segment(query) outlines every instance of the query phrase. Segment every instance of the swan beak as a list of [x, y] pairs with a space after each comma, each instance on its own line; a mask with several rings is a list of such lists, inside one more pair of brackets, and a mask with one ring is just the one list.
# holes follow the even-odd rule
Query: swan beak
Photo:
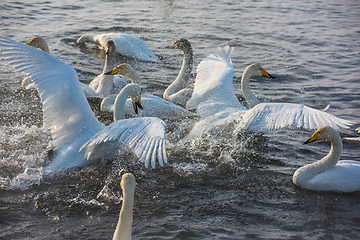
[[175, 49], [175, 44], [171, 44], [173, 45], [167, 46], [166, 45], [165, 49]]
[[265, 69], [261, 69], [262, 75], [266, 77], [275, 79], [275, 77], [274, 77], [268, 73]]
[[180, 49], [179, 44], [180, 46], [180, 44], [179, 40], [177, 40], [171, 45], [164, 48], [169, 49]]
[[32, 46], [33, 46], [34, 40], [32, 39], [25, 44]]
[[306, 141], [303, 143], [303, 145], [306, 144], [316, 141], [318, 136], [318, 132], [314, 133], [311, 137], [312, 138], [310, 138]]
[[113, 75], [118, 74], [119, 70], [119, 67], [115, 67], [115, 68], [108, 72], [104, 73], [104, 75]]
[[107, 47], [105, 53], [105, 54], [109, 54], [110, 52], [110, 47]]
[[133, 102], [133, 105], [135, 113], [138, 114], [138, 108], [141, 110], [143, 110], [143, 108], [141, 104], [141, 98], [140, 96], [139, 101], [135, 102]]

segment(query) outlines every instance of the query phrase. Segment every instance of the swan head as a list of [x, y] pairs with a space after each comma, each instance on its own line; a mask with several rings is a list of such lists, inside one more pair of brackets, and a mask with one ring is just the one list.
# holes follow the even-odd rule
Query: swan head
[[257, 63], [253, 63], [246, 68], [244, 72], [247, 72], [251, 74], [251, 76], [262, 76], [275, 79], [275, 77], [274, 77], [267, 72], [261, 65]]
[[136, 183], [135, 178], [133, 175], [134, 174], [129, 173], [125, 173], [122, 177], [122, 179], [120, 185], [123, 190], [127, 189], [131, 189], [135, 188]]
[[140, 76], [136, 70], [128, 64], [124, 63], [125, 64], [121, 64], [112, 69], [110, 72], [105, 73], [105, 75], [113, 75], [117, 74], [122, 75], [128, 77], [133, 81], [131, 82], [139, 82], [140, 80]]
[[317, 129], [317, 130], [308, 140], [303, 143], [303, 144], [307, 144], [312, 142], [320, 140], [321, 141], [332, 141], [337, 134], [338, 136], [338, 133], [334, 129], [329, 126], [324, 126]]
[[105, 49], [105, 53], [108, 55], [109, 54], [115, 53], [116, 50], [115, 45], [115, 44], [112, 40], [108, 40], [106, 43]]
[[139, 85], [137, 84], [130, 84], [128, 85], [130, 89], [129, 94], [132, 101], [135, 113], [138, 114], [138, 109], [144, 110], [141, 104], [141, 89]]
[[192, 49], [190, 42], [187, 39], [183, 38], [181, 38], [177, 40], [171, 45], [164, 48], [171, 49], [177, 49], [181, 50], [185, 52], [189, 50], [193, 50]]
[[38, 36], [31, 39], [31, 40], [27, 42], [27, 45], [34, 46], [32, 47], [38, 48], [47, 53], [49, 53], [49, 48], [46, 42], [43, 37]]

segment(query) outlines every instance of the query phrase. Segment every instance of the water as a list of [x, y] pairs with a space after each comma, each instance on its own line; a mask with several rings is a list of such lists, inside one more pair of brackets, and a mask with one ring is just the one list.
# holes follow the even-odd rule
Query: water
[[[302, 130], [284, 130], [262, 134], [244, 131], [235, 137], [226, 132], [216, 133], [189, 143], [176, 145], [177, 141], [189, 131], [195, 119], [185, 119], [167, 122], [168, 155], [170, 163], [165, 168], [147, 169], [132, 162], [133, 156], [126, 154], [105, 166], [97, 165], [55, 176], [42, 177], [36, 170], [50, 161], [52, 155], [49, 132], [42, 128], [41, 104], [35, 91], [20, 90], [22, 76], [0, 62], [0, 120], [1, 124], [0, 199], [0, 239], [110, 239], [117, 223], [121, 200], [120, 177], [123, 172], [132, 172], [136, 176], [137, 184], [135, 199], [133, 239], [360, 239], [360, 193], [343, 194], [308, 191], [292, 185], [292, 175], [297, 168], [324, 156], [330, 147], [327, 143], [319, 143], [308, 146], [301, 145], [313, 132]], [[274, 81], [257, 77], [251, 81], [252, 90], [262, 102], [288, 102], [301, 103], [320, 109], [331, 103], [328, 113], [360, 123], [360, 80], [359, 75], [360, 57], [360, 7], [357, 1], [216, 1], [90, 1], [3, 1], [1, 5], [1, 35], [24, 43], [37, 34], [47, 39], [52, 55], [74, 67], [81, 81], [89, 82], [102, 70], [104, 55], [95, 48], [88, 49], [80, 48], [73, 42], [82, 35], [111, 32], [122, 32], [138, 37], [160, 57], [161, 61], [153, 63], [122, 58], [141, 73], [143, 91], [161, 96], [166, 86], [175, 79], [182, 61], [181, 51], [164, 49], [179, 37], [186, 37], [194, 47], [195, 65], [218, 47], [228, 45], [235, 47], [232, 59], [236, 73], [234, 79], [236, 91], [240, 94], [240, 79], [243, 69], [252, 62], [258, 62], [271, 74], [277, 77]], [[343, 159], [360, 160], [359, 142], [344, 141]], [[354, 132], [344, 132], [341, 136], [354, 135]], [[197, 75], [194, 68], [192, 80]]]

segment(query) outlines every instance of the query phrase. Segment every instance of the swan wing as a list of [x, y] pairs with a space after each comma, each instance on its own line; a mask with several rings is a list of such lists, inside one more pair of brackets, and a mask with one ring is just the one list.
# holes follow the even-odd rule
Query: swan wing
[[146, 46], [142, 40], [133, 36], [127, 34], [117, 33], [108, 33], [104, 34], [94, 35], [94, 41], [100, 43], [104, 47], [107, 41], [110, 40], [114, 41], [116, 49], [116, 51], [123, 55], [127, 56], [141, 60], [148, 61], [159, 61], [158, 57]]
[[44, 127], [51, 130], [54, 145], [58, 146], [75, 141], [82, 136], [84, 132], [91, 131], [98, 131], [102, 128], [102, 124], [96, 119], [86, 99], [74, 68], [65, 63], [38, 49], [27, 45], [4, 37], [0, 37], [0, 56], [18, 71], [26, 74], [31, 77], [37, 88], [40, 95], [43, 106], [43, 115]]
[[149, 117], [150, 118], [145, 117], [141, 118], [135, 118], [120, 120], [114, 122], [95, 135], [79, 149], [81, 150], [85, 148], [90, 151], [93, 146], [112, 141], [127, 142], [134, 152], [144, 164], [148, 168], [149, 162], [154, 169], [157, 160], [162, 167], [164, 163], [167, 163], [165, 136], [165, 132], [166, 126], [165, 122], [157, 118]]
[[239, 128], [246, 128], [257, 131], [275, 130], [287, 127], [293, 127], [307, 129], [316, 129], [328, 125], [335, 129], [344, 128], [349, 128], [349, 126], [353, 124], [351, 121], [345, 120], [320, 110], [311, 108], [304, 105], [288, 103], [261, 103], [244, 113], [243, 118], [238, 127]]
[[197, 68], [197, 75], [195, 80], [194, 89], [192, 96], [189, 100], [186, 107], [189, 110], [197, 109], [197, 113], [201, 116], [205, 116], [211, 114], [224, 110], [229, 107], [236, 107], [240, 109], [244, 109], [239, 102], [236, 96], [233, 85], [234, 68], [233, 67], [230, 58], [233, 48], [226, 46], [217, 50], [215, 54], [211, 54], [201, 61]]

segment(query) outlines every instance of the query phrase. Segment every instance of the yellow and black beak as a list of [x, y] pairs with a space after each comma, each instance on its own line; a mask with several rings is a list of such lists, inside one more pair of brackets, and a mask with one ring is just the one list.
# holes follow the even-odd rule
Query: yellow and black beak
[[306, 144], [316, 141], [318, 136], [318, 132], [315, 132], [307, 141], [303, 142], [303, 145]]
[[109, 54], [110, 52], [110, 47], [108, 45], [106, 48], [105, 54]]
[[34, 42], [34, 40], [32, 39], [25, 44], [32, 46]]
[[140, 96], [139, 101], [135, 102], [133, 102], [133, 105], [135, 113], [138, 114], [138, 108], [141, 110], [143, 110], [143, 108], [141, 104], [141, 98]]
[[275, 79], [275, 77], [274, 77], [268, 73], [265, 69], [261, 68], [262, 75], [266, 77]]
[[114, 75], [118, 73], [119, 72], [119, 68], [117, 67], [115, 67], [115, 68], [108, 72], [104, 73], [104, 75]]
[[173, 45], [167, 46], [166, 45], [165, 49], [179, 49], [179, 44], [180, 44], [178, 40], [176, 41], [172, 44]]

